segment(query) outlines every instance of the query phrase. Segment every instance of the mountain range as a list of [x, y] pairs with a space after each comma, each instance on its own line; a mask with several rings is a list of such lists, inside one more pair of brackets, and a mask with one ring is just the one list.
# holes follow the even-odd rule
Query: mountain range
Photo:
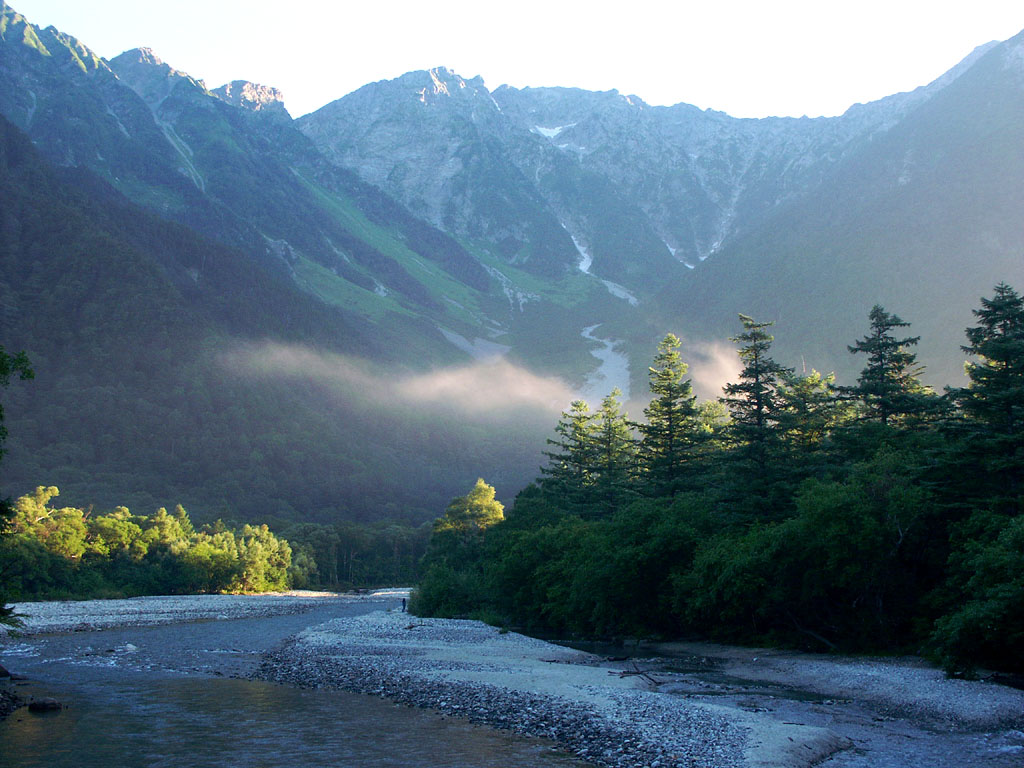
[[1024, 285], [1024, 175], [1024, 37], [983, 45], [934, 83], [826, 118], [739, 119], [683, 104], [657, 108], [632, 95], [565, 88], [495, 88], [439, 67], [368, 85], [294, 121], [276, 88], [238, 80], [214, 89], [140, 48], [105, 61], [65, 32], [38, 27], [0, 3], [0, 113], [4, 118], [0, 344], [30, 353], [38, 379], [9, 391], [10, 451], [4, 462], [3, 491], [14, 493], [39, 483], [58, 484], [72, 503], [187, 502], [202, 516], [244, 507], [249, 517], [429, 517], [482, 473], [508, 495], [535, 475], [546, 431], [574, 395], [597, 400], [615, 385], [642, 399], [648, 362], [664, 332], [680, 334], [699, 390], [711, 397], [734, 368], [727, 338], [738, 331], [737, 312], [775, 321], [777, 360], [855, 378], [858, 364], [845, 348], [867, 331], [867, 312], [877, 302], [911, 322], [931, 384], [962, 384], [963, 334], [973, 308], [998, 280]]

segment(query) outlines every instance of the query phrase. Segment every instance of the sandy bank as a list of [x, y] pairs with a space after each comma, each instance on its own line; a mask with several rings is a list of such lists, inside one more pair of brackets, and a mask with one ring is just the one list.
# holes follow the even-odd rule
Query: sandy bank
[[738, 768], [742, 766], [805, 766], [847, 745], [845, 741], [824, 729], [786, 724], [753, 713], [715, 706], [649, 690], [651, 684], [639, 675], [621, 675], [622, 669], [595, 656], [470, 621], [422, 619], [399, 613], [378, 612], [354, 618], [336, 620], [308, 629], [265, 658], [258, 677], [309, 687], [335, 687], [386, 696], [412, 705], [430, 707], [477, 722], [532, 735], [550, 737], [591, 764], [613, 768]]

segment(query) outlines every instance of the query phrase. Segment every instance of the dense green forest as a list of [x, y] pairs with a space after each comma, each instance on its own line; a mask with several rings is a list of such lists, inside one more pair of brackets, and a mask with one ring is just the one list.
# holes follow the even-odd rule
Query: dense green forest
[[532, 629], [596, 636], [697, 636], [732, 642], [780, 644], [808, 649], [881, 652], [924, 651], [954, 672], [968, 672], [978, 665], [1024, 672], [1024, 354], [1024, 300], [1002, 283], [975, 311], [977, 325], [967, 330], [968, 386], [937, 393], [922, 384], [907, 323], [877, 305], [870, 313], [868, 334], [848, 347], [865, 364], [856, 384], [844, 385], [819, 372], [796, 373], [772, 360], [769, 325], [741, 315], [742, 330], [734, 339], [743, 370], [717, 402], [697, 402], [675, 336], [666, 335], [649, 370], [651, 399], [642, 422], [630, 422], [613, 391], [593, 413], [583, 401], [574, 401], [556, 425], [541, 477], [520, 493], [506, 516], [480, 489], [456, 501], [434, 527], [424, 564], [425, 574], [410, 608], [421, 615], [472, 615]]
[[414, 582], [418, 576], [417, 566], [426, 545], [428, 529], [385, 523], [370, 525], [344, 523], [336, 525], [294, 524], [279, 537], [266, 526], [219, 521], [196, 528], [180, 504], [170, 513], [163, 507], [151, 515], [135, 515], [122, 505], [103, 515], [89, 508], [60, 507], [52, 503], [59, 491], [52, 487], [41, 487], [9, 504], [4, 536], [0, 542], [0, 582], [4, 600], [56, 599], [217, 592], [257, 592], [314, 587], [335, 589]]
[[[0, 345], [0, 391], [9, 385], [12, 376], [17, 376], [24, 380], [32, 378], [34, 373], [26, 355], [22, 352], [12, 355], [8, 354], [2, 345]], [[0, 569], [0, 624], [9, 624], [15, 621], [12, 610], [7, 604], [11, 596], [7, 581]], [[0, 543], [4, 542], [9, 526], [9, 521], [13, 514], [13, 509], [8, 499], [0, 498]], [[4, 446], [7, 435], [7, 430], [4, 424], [4, 410], [2, 401], [0, 401], [0, 461], [5, 453]]]
[[429, 518], [463, 482], [474, 479], [480, 457], [504, 468], [500, 481], [522, 485], [536, 463], [533, 437], [542, 434], [547, 417], [514, 414], [499, 432], [489, 420], [458, 418], [452, 408], [368, 399], [367, 388], [310, 377], [300, 369], [271, 374], [260, 367], [278, 348], [328, 368], [347, 363], [390, 382], [416, 373], [399, 360], [453, 362], [418, 340], [433, 329], [398, 315], [380, 327], [338, 306], [328, 306], [296, 286], [284, 261], [263, 259], [221, 244], [139, 208], [89, 171], [48, 166], [25, 135], [0, 117], [0, 340], [8, 349], [25, 350], [37, 375], [31, 386], [13, 385], [5, 393], [11, 449], [0, 477], [2, 495], [21, 496], [42, 483], [58, 486], [70, 504], [111, 509], [118, 504], [149, 513], [169, 501], [181, 503], [202, 523], [233, 516], [279, 528], [296, 519], [315, 522], [397, 520], [414, 526]]
[[[312, 587], [341, 588], [415, 582], [427, 539], [429, 528], [382, 522], [366, 525], [348, 522], [328, 526], [311, 523], [291, 524], [285, 531], [289, 539], [277, 535], [265, 525], [236, 524], [219, 520], [196, 529], [184, 508], [177, 504], [172, 514], [162, 507], [151, 515], [136, 515], [122, 505], [103, 515], [93, 509], [51, 504], [60, 493], [55, 486], [42, 486], [16, 500], [0, 500], [0, 623], [18, 623], [8, 602], [20, 600], [113, 597], [206, 592], [255, 592]], [[35, 373], [24, 351], [11, 356], [0, 345], [0, 391], [14, 378], [32, 379]], [[7, 432], [0, 403], [0, 459]]]
[[168, 594], [229, 591], [252, 592], [287, 589], [291, 580], [292, 550], [287, 542], [275, 536], [265, 525], [231, 529], [220, 522], [196, 531], [182, 506], [169, 513], [162, 507], [154, 515], [134, 515], [123, 506], [107, 514], [95, 514], [90, 510], [49, 505], [58, 492], [56, 487], [39, 487], [34, 493], [16, 499], [0, 555], [0, 571], [12, 598], [108, 597], [143, 594]]

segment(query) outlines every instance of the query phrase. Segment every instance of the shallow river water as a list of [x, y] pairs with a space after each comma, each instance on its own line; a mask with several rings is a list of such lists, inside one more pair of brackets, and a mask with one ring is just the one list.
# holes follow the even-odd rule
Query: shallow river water
[[302, 628], [334, 618], [398, 605], [396, 600], [356, 602], [326, 599], [311, 612], [288, 616], [130, 628], [8, 639], [0, 648], [4, 665], [30, 679], [16, 690], [24, 695], [57, 697], [68, 708], [40, 716], [22, 708], [0, 724], [0, 766], [97, 768], [164, 767], [255, 768], [289, 766], [403, 767], [407, 766], [485, 768], [513, 766], [583, 766], [580, 762], [553, 749], [547, 741], [517, 737], [359, 694], [325, 690], [304, 690], [232, 677], [250, 671], [261, 653]]

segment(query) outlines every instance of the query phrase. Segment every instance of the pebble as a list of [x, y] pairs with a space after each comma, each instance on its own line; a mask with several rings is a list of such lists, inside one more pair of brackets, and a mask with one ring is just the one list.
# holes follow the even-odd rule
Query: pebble
[[[636, 765], [663, 768], [733, 768], [742, 765], [746, 731], [706, 709], [689, 705], [684, 699], [638, 689], [602, 687], [599, 694], [610, 704], [601, 707], [559, 696], [437, 676], [439, 662], [423, 658], [416, 648], [402, 644], [404, 629], [382, 613], [334, 621], [288, 640], [282, 647], [265, 655], [253, 677], [309, 688], [328, 687], [383, 696], [410, 706], [432, 709], [478, 723], [526, 735], [550, 738], [589, 764], [603, 768], [631, 768]], [[470, 621], [417, 619], [416, 641], [460, 646], [496, 642], [498, 631], [484, 624]], [[549, 646], [555, 653], [564, 649], [513, 632], [499, 635], [509, 648]], [[473, 669], [475, 661], [444, 662], [445, 669]]]

